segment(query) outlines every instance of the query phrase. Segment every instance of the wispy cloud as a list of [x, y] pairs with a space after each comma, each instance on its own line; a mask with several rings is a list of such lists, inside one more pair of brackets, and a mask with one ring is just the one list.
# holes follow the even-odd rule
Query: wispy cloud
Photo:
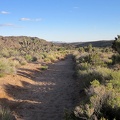
[[41, 21], [43, 19], [40, 18], [36, 18], [38, 19], [34, 19], [34, 21]]
[[20, 18], [20, 21], [37, 21], [35, 22], [40, 21], [43, 19], [39, 18], [34, 19], [26, 18]]
[[78, 6], [76, 6], [72, 8], [76, 9], [80, 9], [79, 8]]
[[73, 12], [79, 10], [79, 7], [78, 6], [74, 6], [74, 8], [73, 6], [69, 12]]
[[6, 23], [4, 24], [0, 24], [0, 27], [9, 27], [18, 28], [22, 28], [22, 26], [18, 26], [14, 24], [10, 23]]
[[5, 23], [7, 24], [0, 24], [0, 27], [8, 26], [12, 27], [10, 26], [14, 27], [16, 25], [9, 23]]
[[0, 14], [10, 14], [10, 12], [4, 11], [0, 11]]
[[30, 21], [32, 19], [28, 18], [20, 18], [20, 21]]

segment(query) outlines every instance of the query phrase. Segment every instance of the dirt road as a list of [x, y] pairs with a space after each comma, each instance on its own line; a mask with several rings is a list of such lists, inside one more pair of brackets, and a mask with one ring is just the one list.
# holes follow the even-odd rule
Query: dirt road
[[10, 97], [13, 98], [13, 104], [11, 105], [11, 109], [12, 109], [17, 120], [63, 120], [64, 113], [66, 109], [72, 110], [74, 108], [75, 94], [75, 81], [73, 78], [73, 72], [74, 74], [73, 66], [73, 62], [71, 56], [69, 56], [64, 60], [60, 61], [50, 65], [49, 66], [48, 70], [41, 72], [37, 69], [36, 71], [30, 69], [22, 68], [18, 70], [18, 75], [14, 77], [14, 81], [18, 81], [19, 78], [19, 85], [7, 84], [6, 83], [5, 90]]

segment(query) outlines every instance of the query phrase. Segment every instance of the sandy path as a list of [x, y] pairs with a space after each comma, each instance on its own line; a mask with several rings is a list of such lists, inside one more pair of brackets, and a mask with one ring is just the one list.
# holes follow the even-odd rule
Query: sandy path
[[[63, 120], [63, 117], [65, 109], [67, 109], [72, 110], [74, 106], [74, 102], [75, 96], [74, 98], [75, 92], [74, 90], [75, 86], [75, 82], [72, 75], [73, 75], [74, 72], [73, 67], [73, 62], [71, 56], [68, 56], [66, 59], [50, 65], [48, 70], [46, 70], [41, 73], [39, 71], [34, 73], [32, 76], [28, 76], [30, 75], [26, 73], [27, 69], [22, 69], [18, 71], [19, 76], [21, 76], [21, 80], [22, 87], [18, 86], [7, 85], [6, 88], [7, 93], [13, 97], [16, 104], [16, 106], [14, 102], [15, 108], [13, 105], [12, 108], [16, 115], [16, 119], [19, 120]], [[29, 81], [25, 80], [27, 81], [24, 80], [25, 76], [28, 80]], [[29, 69], [28, 72], [31, 72]], [[12, 91], [11, 89], [12, 87]]]

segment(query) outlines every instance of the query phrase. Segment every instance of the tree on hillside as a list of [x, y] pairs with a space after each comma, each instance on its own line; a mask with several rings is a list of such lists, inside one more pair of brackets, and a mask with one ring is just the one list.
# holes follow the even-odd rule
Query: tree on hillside
[[120, 35], [118, 35], [117, 39], [116, 37], [112, 45], [112, 48], [120, 54]]

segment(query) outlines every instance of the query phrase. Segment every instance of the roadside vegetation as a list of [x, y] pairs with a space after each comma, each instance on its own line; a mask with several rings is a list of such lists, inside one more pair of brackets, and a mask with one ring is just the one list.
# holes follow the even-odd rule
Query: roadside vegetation
[[38, 62], [43, 63], [47, 63], [45, 64], [51, 63], [64, 58], [68, 53], [69, 55], [69, 48], [65, 45], [56, 45], [53, 43], [48, 42], [42, 39], [40, 39], [36, 37], [28, 37], [24, 36], [16, 37], [2, 37], [1, 35], [0, 40], [0, 77], [2, 77], [8, 74], [16, 74], [16, 69], [22, 65], [24, 65], [30, 63]]
[[[17, 70], [20, 66], [25, 65], [31, 63], [39, 63], [41, 64], [40, 69], [44, 71], [45, 70], [49, 69], [48, 64], [51, 63], [64, 59], [67, 55], [73, 53], [74, 60], [75, 64], [75, 74], [77, 87], [79, 94], [78, 98], [79, 102], [72, 113], [65, 112], [65, 120], [120, 120], [120, 36], [118, 36], [111, 47], [93, 47], [91, 43], [87, 46], [81, 47], [77, 46], [75, 49], [75, 46], [71, 44], [67, 45], [68, 44], [57, 44], [51, 43], [41, 39], [34, 37], [24, 37], [26, 36], [18, 37], [4, 37], [0, 36], [0, 77], [4, 77], [4, 76], [9, 74], [12, 75], [16, 75], [17, 71]], [[11, 113], [9, 109], [5, 107], [0, 107], [0, 119], [3, 120], [13, 120], [11, 117]]]
[[92, 43], [87, 46], [78, 48], [78, 50], [74, 52], [75, 68], [75, 74], [77, 78], [76, 82], [78, 86], [78, 91], [80, 95], [79, 97], [78, 95], [79, 101], [78, 105], [75, 108], [74, 112], [69, 115], [70, 116], [65, 119], [68, 120], [120, 120], [120, 56], [120, 36], [118, 36], [114, 42], [112, 47], [104, 48], [98, 48], [92, 47]]
[[[47, 70], [48, 68], [48, 64], [51, 63], [64, 59], [70, 52], [70, 50], [69, 50], [71, 46], [68, 46], [65, 44], [58, 45], [53, 43], [48, 42], [42, 39], [40, 39], [36, 37], [28, 37], [24, 36], [16, 37], [4, 37], [0, 36], [0, 77], [4, 77], [7, 75], [13, 75], [13, 76], [17, 74], [17, 69], [20, 67], [30, 63], [41, 64], [40, 66], [40, 70]], [[12, 116], [12, 114], [9, 108], [9, 107], [10, 106], [6, 107], [1, 103], [0, 104], [0, 120], [14, 120]]]
[[10, 110], [8, 107], [2, 104], [1, 106], [0, 104], [0, 120], [15, 120], [15, 119]]

